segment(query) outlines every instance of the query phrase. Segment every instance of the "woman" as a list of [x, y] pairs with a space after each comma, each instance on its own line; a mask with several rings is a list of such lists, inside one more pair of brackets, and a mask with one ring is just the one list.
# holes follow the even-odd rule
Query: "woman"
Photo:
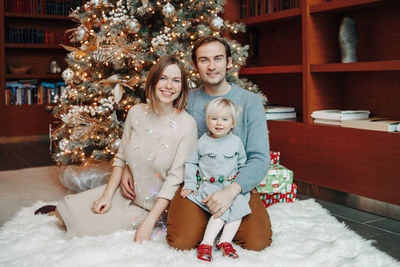
[[[137, 228], [134, 240], [138, 242], [151, 239], [151, 234], [156, 223], [162, 214], [167, 208], [179, 185], [183, 182], [184, 170], [184, 163], [188, 154], [197, 140], [197, 128], [194, 120], [185, 110], [188, 92], [187, 78], [182, 63], [173, 56], [167, 56], [160, 59], [151, 69], [148, 75], [145, 90], [149, 103], [136, 105], [129, 111], [126, 119], [121, 143], [113, 165], [113, 169], [107, 185], [66, 197], [57, 207], [56, 212], [57, 217], [65, 223], [67, 230], [67, 237], [87, 235], [94, 235], [107, 234], [118, 230]], [[135, 199], [132, 201], [123, 197], [120, 192], [120, 179], [126, 164], [132, 173], [134, 178]]]

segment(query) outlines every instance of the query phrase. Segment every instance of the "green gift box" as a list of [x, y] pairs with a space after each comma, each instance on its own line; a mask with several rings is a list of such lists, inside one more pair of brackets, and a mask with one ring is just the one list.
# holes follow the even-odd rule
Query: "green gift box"
[[266, 193], [270, 194], [279, 193], [285, 194], [286, 193], [291, 192], [293, 180], [293, 171], [290, 170], [279, 164], [271, 165], [265, 178], [261, 182], [259, 186], [257, 186], [257, 192], [262, 193]]

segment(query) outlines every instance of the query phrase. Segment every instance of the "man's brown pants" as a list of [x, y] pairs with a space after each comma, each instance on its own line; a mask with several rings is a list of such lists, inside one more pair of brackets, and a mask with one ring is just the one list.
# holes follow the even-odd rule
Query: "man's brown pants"
[[[167, 219], [167, 235], [166, 237], [168, 244], [177, 249], [184, 250], [194, 248], [199, 245], [202, 239], [211, 214], [206, 211], [190, 200], [186, 198], [180, 196], [182, 185], [177, 191], [170, 204]], [[265, 207], [257, 193], [250, 193], [250, 199], [249, 203], [252, 213], [244, 217], [238, 230], [234, 238], [234, 243], [246, 249], [258, 251], [262, 250], [270, 245], [272, 241], [272, 233], [270, 219]]]

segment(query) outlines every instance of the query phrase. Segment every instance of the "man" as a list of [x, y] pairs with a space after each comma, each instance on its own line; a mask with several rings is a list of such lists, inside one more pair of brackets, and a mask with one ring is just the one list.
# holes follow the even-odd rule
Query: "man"
[[[265, 176], [268, 170], [269, 154], [269, 146], [264, 108], [259, 96], [226, 81], [226, 72], [232, 65], [230, 46], [223, 40], [212, 36], [207, 36], [197, 41], [192, 50], [192, 58], [194, 66], [203, 82], [203, 87], [190, 92], [187, 111], [195, 118], [198, 128], [198, 137], [202, 136], [207, 130], [205, 115], [205, 105], [217, 97], [227, 98], [240, 107], [242, 111], [239, 116], [238, 122], [234, 133], [240, 137], [245, 147], [247, 158], [246, 164], [232, 184], [223, 190], [215, 192], [207, 197], [204, 201], [214, 216], [219, 217], [229, 208], [236, 196], [251, 191]], [[191, 249], [196, 247], [202, 240], [210, 215], [196, 204], [186, 198], [180, 196], [181, 186], [176, 193], [170, 204], [167, 222], [167, 242], [173, 247], [179, 249]], [[241, 225], [233, 241], [244, 248], [258, 251], [270, 246], [272, 233], [269, 216], [257, 193], [251, 193], [250, 206], [252, 213], [243, 218]], [[132, 181], [124, 176], [121, 183], [123, 195], [131, 199], [130, 194], [134, 194], [133, 190]]]

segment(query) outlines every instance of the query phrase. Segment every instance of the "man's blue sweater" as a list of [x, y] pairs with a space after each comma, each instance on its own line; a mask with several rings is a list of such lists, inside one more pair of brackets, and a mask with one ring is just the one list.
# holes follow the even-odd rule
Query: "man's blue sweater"
[[228, 99], [241, 108], [236, 127], [234, 129], [233, 133], [240, 137], [246, 150], [247, 160], [244, 168], [242, 168], [235, 181], [240, 184], [243, 194], [248, 192], [258, 185], [265, 176], [268, 170], [269, 160], [269, 145], [267, 125], [264, 108], [260, 97], [256, 94], [239, 87], [235, 84], [231, 84], [231, 89], [227, 94], [220, 96], [210, 96], [206, 94], [203, 87], [191, 91], [189, 95], [187, 112], [195, 118], [197, 124], [199, 137], [208, 131], [205, 119], [205, 105], [214, 99], [219, 97]]

